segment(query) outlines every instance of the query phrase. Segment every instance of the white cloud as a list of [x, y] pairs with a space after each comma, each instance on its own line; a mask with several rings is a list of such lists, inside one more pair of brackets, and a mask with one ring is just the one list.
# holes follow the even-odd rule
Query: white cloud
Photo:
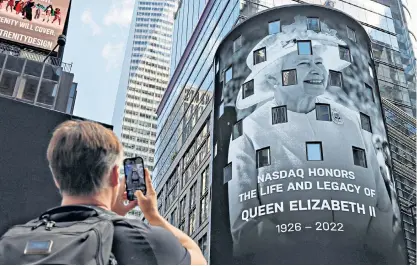
[[103, 20], [103, 24], [107, 26], [114, 25], [116, 25], [124, 27], [129, 27], [131, 22], [132, 17], [135, 3], [135, 0], [113, 0], [109, 10], [108, 11]]
[[102, 56], [106, 61], [107, 62], [106, 69], [107, 72], [111, 71], [111, 70], [120, 66], [123, 60], [124, 56], [124, 43], [122, 42], [117, 43], [113, 44], [108, 42], [104, 46], [102, 50]]
[[102, 31], [101, 27], [95, 22], [92, 16], [92, 12], [89, 10], [84, 10], [81, 16], [81, 20], [84, 24], [89, 26], [91, 28], [93, 37], [94, 36], [99, 35]]

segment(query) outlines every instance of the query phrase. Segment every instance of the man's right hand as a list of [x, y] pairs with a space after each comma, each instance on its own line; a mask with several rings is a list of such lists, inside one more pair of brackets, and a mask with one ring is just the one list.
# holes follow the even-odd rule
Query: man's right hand
[[135, 194], [138, 200], [138, 204], [142, 211], [145, 217], [149, 222], [153, 226], [159, 226], [165, 229], [173, 234], [178, 240], [181, 244], [188, 252], [191, 258], [191, 265], [206, 265], [207, 263], [203, 255], [201, 250], [197, 244], [186, 234], [177, 228], [172, 225], [160, 215], [157, 206], [157, 198], [155, 190], [152, 185], [150, 175], [147, 169], [145, 169], [145, 179], [147, 194], [143, 195], [142, 191], [136, 191]]
[[147, 192], [145, 196], [142, 191], [138, 190], [135, 193], [136, 196], [138, 200], [138, 205], [143, 213], [145, 217], [149, 222], [152, 225], [158, 225], [163, 218], [159, 213], [157, 205], [157, 198], [156, 193], [151, 181], [150, 175], [148, 169], [145, 169], [145, 176], [146, 190]]

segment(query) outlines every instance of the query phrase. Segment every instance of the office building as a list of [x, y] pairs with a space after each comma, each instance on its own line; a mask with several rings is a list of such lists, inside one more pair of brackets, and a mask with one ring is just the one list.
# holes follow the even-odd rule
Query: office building
[[156, 110], [165, 90], [169, 80], [170, 54], [172, 42], [172, 34], [174, 19], [174, 11], [177, 4], [175, 0], [136, 0], [127, 45], [113, 116], [114, 131], [120, 138], [124, 147], [125, 157], [141, 156], [144, 160], [147, 168], [152, 172], [154, 165], [154, 148], [156, 136]]
[[[64, 45], [56, 46], [58, 38], [61, 34], [66, 35], [70, 13], [71, 1], [69, 0], [52, 2], [56, 8], [60, 8], [61, 12], [61, 18], [58, 24], [51, 21], [43, 21], [41, 17], [35, 16], [30, 24], [22, 19], [22, 15], [15, 12], [6, 12], [5, 8], [8, 5], [3, 4], [1, 12], [2, 16], [2, 26], [0, 32], [0, 97], [5, 97], [70, 114], [72, 114], [76, 98], [77, 84], [73, 82], [75, 76], [71, 71], [72, 65], [62, 62], [64, 50]], [[33, 30], [40, 28], [44, 29], [44, 32]]]
[[[183, 0], [180, 4], [175, 17], [170, 82], [158, 108], [158, 126], [156, 139], [155, 162], [153, 181], [159, 196], [158, 200], [160, 209], [165, 216], [194, 238], [208, 255], [209, 230], [207, 214], [211, 190], [207, 183], [207, 173], [211, 176], [210, 163], [212, 159], [202, 151], [205, 141], [209, 142], [212, 131], [211, 120], [213, 107], [214, 73], [214, 55], [219, 44], [233, 27], [257, 13], [276, 6], [292, 4], [318, 4], [341, 10], [359, 21], [372, 39], [372, 51], [389, 137], [397, 192], [400, 202], [410, 264], [415, 263], [415, 183], [415, 151], [416, 141], [415, 136], [416, 116], [415, 97], [416, 93], [415, 64], [415, 56], [410, 36], [414, 33], [405, 26], [405, 0], [335, 0], [331, 1], [319, 0], [258, 0], [246, 1], [242, 0], [226, 1], [213, 0], [205, 1]], [[194, 109], [194, 116], [186, 116], [188, 103], [183, 100], [189, 87], [200, 89], [191, 99], [197, 106], [204, 103], [200, 99], [202, 94], [210, 98], [203, 101], [209, 105], [201, 112]], [[218, 151], [212, 145], [208, 145], [209, 153], [214, 157]], [[280, 30], [280, 24], [271, 25], [272, 30]], [[185, 134], [183, 124], [191, 124]]]

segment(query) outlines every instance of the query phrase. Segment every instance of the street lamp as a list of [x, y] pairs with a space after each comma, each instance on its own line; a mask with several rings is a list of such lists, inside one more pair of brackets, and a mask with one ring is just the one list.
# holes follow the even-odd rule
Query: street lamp
[[55, 46], [49, 53], [45, 58], [43, 61], [44, 64], [48, 58], [49, 58], [52, 53], [58, 46], [63, 47], [61, 46], [65, 46], [66, 42], [66, 36], [62, 34], [58, 36], [57, 44]]

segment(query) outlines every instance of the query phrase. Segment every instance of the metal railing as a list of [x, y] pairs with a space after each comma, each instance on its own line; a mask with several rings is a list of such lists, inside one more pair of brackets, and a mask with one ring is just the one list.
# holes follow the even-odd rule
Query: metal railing
[[[28, 59], [34, 61], [43, 63], [46, 57], [46, 54], [42, 54], [38, 52], [28, 49], [23, 49], [19, 47], [12, 45], [4, 43], [0, 43], [0, 53], [5, 54], [11, 55], [17, 57]], [[67, 63], [63, 62], [60, 58], [50, 56], [46, 61], [46, 63], [51, 64], [49, 65], [59, 66], [66, 72], [71, 72], [72, 67], [72, 63]]]

